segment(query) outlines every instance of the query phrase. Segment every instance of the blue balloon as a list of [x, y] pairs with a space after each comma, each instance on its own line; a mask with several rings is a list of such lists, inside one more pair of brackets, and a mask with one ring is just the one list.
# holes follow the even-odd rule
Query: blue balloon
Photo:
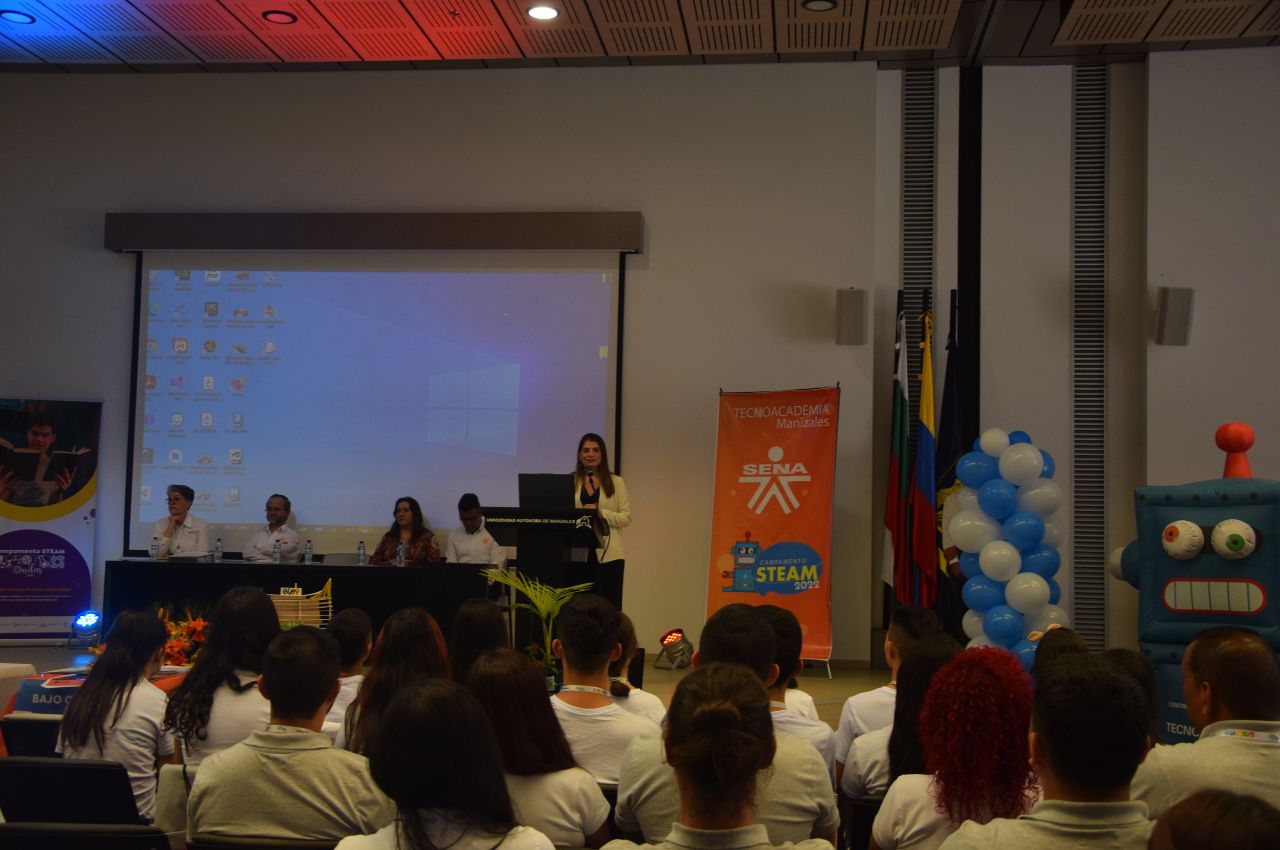
[[995, 582], [983, 575], [979, 574], [967, 580], [962, 589], [962, 598], [967, 607], [980, 613], [984, 613], [990, 609], [1001, 604], [1004, 600], [1005, 584], [1000, 582]]
[[1052, 578], [1046, 579], [1050, 589], [1049, 604], [1056, 605], [1058, 604], [1061, 598], [1061, 589], [1059, 584]]
[[1042, 542], [1044, 535], [1044, 521], [1037, 515], [1028, 511], [1016, 511], [1003, 521], [1003, 531], [1004, 539], [1021, 551], [1033, 548]]
[[987, 515], [997, 520], [1003, 520], [1017, 510], [1018, 500], [1018, 492], [1017, 487], [1001, 478], [995, 478], [984, 483], [978, 490], [978, 501], [981, 508]]
[[1030, 673], [1033, 667], [1037, 646], [1024, 638], [1008, 648], [1012, 652], [1017, 655], [1025, 670]]
[[966, 485], [973, 488], [979, 488], [986, 482], [999, 476], [999, 470], [997, 460], [980, 451], [972, 451], [961, 456], [956, 463], [956, 476]]
[[974, 577], [981, 574], [979, 563], [979, 553], [962, 552], [959, 557], [958, 561], [960, 569], [966, 579]]
[[1061, 557], [1057, 549], [1041, 544], [1031, 549], [1022, 553], [1022, 564], [1021, 571], [1035, 573], [1046, 579], [1052, 578], [1059, 570], [1061, 563]]
[[1056, 469], [1056, 465], [1051, 455], [1046, 450], [1041, 450], [1044, 462], [1044, 468], [1040, 476], [1047, 479], [1052, 478]]
[[971, 445], [971, 449], [976, 452], [981, 450], [981, 442], [980, 438], [976, 438]]
[[1008, 435], [1010, 444], [1023, 443], [1032, 443], [1032, 440], [1030, 436], [1026, 431], [1016, 430], [1009, 433]]
[[1006, 647], [1011, 647], [1024, 637], [1024, 623], [1022, 615], [1007, 605], [1000, 604], [992, 607], [984, 613], [983, 621], [984, 633], [995, 644]]

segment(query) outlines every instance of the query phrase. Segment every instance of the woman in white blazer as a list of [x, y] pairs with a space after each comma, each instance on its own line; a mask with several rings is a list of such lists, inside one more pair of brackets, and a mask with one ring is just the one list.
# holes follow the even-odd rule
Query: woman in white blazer
[[597, 511], [593, 525], [598, 543], [598, 547], [590, 551], [586, 568], [581, 571], [574, 570], [572, 585], [586, 580], [594, 583], [593, 591], [609, 599], [621, 610], [622, 604], [624, 557], [622, 529], [631, 523], [631, 510], [625, 483], [621, 477], [610, 472], [606, 447], [603, 438], [592, 432], [580, 438], [574, 476], [575, 506]]

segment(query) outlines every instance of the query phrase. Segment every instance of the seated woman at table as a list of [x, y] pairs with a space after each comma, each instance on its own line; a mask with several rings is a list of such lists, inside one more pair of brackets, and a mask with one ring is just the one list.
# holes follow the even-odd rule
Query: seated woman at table
[[222, 595], [210, 616], [206, 642], [198, 654], [190, 671], [173, 692], [165, 716], [165, 727], [177, 734], [185, 763], [195, 765], [212, 754], [242, 741], [252, 732], [266, 729], [270, 715], [270, 704], [257, 688], [257, 677], [262, 673], [262, 657], [269, 643], [281, 630], [277, 612], [269, 596], [258, 587], [237, 587]]
[[370, 564], [395, 564], [397, 547], [404, 545], [404, 565], [421, 565], [442, 560], [432, 532], [426, 525], [421, 508], [417, 500], [411, 497], [402, 497], [396, 501], [393, 522], [370, 559]]
[[158, 557], [164, 559], [175, 556], [194, 557], [207, 554], [210, 550], [208, 535], [208, 522], [189, 513], [195, 494], [191, 487], [174, 483], [166, 489], [168, 516], [153, 523], [153, 537], [159, 545]]
[[139, 611], [125, 611], [116, 618], [101, 655], [93, 664], [83, 684], [68, 703], [59, 732], [57, 751], [67, 758], [118, 761], [126, 767], [140, 816], [151, 821], [155, 808], [158, 766], [174, 753], [173, 737], [162, 728], [167, 696], [148, 679], [161, 667], [167, 635], [165, 625], [154, 615]]

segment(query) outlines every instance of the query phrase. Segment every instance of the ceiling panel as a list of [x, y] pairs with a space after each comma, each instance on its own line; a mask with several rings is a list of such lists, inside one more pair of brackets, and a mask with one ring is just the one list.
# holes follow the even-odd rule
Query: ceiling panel
[[42, 60], [25, 50], [0, 34], [0, 63], [42, 64]]
[[604, 56], [605, 52], [584, 0], [554, 0], [562, 13], [551, 21], [542, 21], [531, 18], [525, 13], [529, 3], [522, 0], [495, 0], [498, 10], [524, 56], [530, 58], [543, 58]]
[[836, 7], [827, 11], [811, 11], [803, 7], [800, 0], [775, 0], [774, 9], [778, 53], [825, 53], [860, 50], [861, 46], [866, 0], [838, 0]]
[[606, 52], [611, 56], [654, 56], [687, 54], [689, 50], [678, 0], [586, 0]]
[[1256, 18], [1250, 27], [1245, 31], [1244, 36], [1248, 37], [1259, 36], [1280, 36], [1280, 0], [1271, 0], [1260, 15]]
[[1267, 0], [1170, 0], [1169, 4], [1156, 23], [1148, 37], [1148, 41], [1181, 41], [1234, 38], [1240, 36], [1266, 4]]
[[491, 0], [405, 0], [405, 5], [412, 16], [426, 33], [443, 58], [453, 60], [513, 59], [523, 56]]
[[1170, 0], [1076, 0], [1070, 5], [1053, 41], [1055, 45], [1071, 45], [1142, 42]]
[[1061, 18], [1059, 0], [1045, 0], [1020, 54], [1020, 58], [1045, 57], [1095, 56], [1101, 54], [1102, 44], [1056, 44], [1054, 40], [1058, 32]]
[[4, 0], [5, 8], [29, 17], [31, 23], [16, 23], [0, 17], [0, 32], [29, 53], [47, 62], [60, 64], [105, 63], [121, 63], [120, 59], [70, 23], [34, 0]]
[[773, 6], [768, 0], [680, 0], [692, 51], [707, 56], [734, 54], [761, 54], [774, 52], [773, 22]]
[[196, 61], [196, 57], [139, 11], [122, 0], [43, 0], [42, 4], [81, 32], [90, 37], [124, 61], [133, 64], [156, 63], [184, 63]]
[[314, 5], [365, 61], [426, 61], [441, 59], [440, 55], [398, 0], [310, 0]]
[[867, 21], [863, 49], [867, 51], [920, 50], [941, 50], [949, 47], [962, 0], [868, 0]]
[[190, 52], [206, 63], [252, 63], [281, 61], [270, 50], [216, 0], [132, 0], [133, 4], [168, 32], [183, 42]]
[[[357, 61], [361, 58], [313, 6], [300, 0], [225, 0], [226, 7], [239, 21], [265, 43], [285, 62], [336, 62]], [[293, 18], [292, 22], [275, 23], [263, 17], [269, 13], [274, 15], [282, 13]]]

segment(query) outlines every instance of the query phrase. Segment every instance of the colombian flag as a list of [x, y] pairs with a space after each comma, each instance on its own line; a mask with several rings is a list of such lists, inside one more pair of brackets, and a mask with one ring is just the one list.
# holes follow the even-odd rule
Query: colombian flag
[[936, 449], [932, 356], [933, 319], [931, 310], [926, 310], [920, 317], [923, 327], [918, 423], [913, 477], [910, 496], [911, 514], [911, 562], [913, 566], [912, 603], [932, 609], [936, 603], [939, 554], [937, 519], [935, 461]]

